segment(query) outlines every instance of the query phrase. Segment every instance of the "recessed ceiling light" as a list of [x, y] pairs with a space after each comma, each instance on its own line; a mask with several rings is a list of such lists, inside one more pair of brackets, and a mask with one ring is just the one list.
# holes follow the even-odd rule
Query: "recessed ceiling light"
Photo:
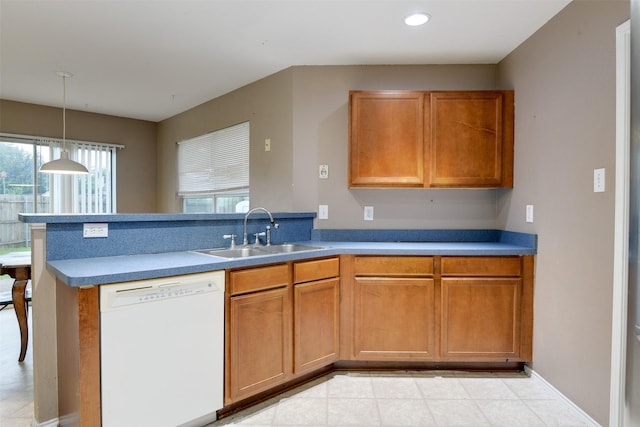
[[421, 13], [414, 13], [406, 17], [404, 21], [406, 25], [413, 26], [419, 26], [424, 24], [431, 18], [428, 14], [420, 12]]

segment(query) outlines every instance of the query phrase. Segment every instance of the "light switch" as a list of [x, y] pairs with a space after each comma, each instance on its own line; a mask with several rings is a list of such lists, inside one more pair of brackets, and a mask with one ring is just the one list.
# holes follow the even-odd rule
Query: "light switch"
[[265, 152], [266, 152], [270, 151], [271, 147], [271, 143], [270, 138], [266, 138], [268, 139], [265, 139]]
[[532, 205], [526, 205], [526, 222], [529, 223], [533, 223], [534, 211], [534, 206]]
[[374, 207], [372, 206], [365, 206], [364, 209], [364, 220], [367, 221], [372, 221], [374, 218]]

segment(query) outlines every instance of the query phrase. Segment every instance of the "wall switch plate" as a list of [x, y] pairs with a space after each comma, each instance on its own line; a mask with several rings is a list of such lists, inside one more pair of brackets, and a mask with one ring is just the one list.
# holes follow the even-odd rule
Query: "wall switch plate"
[[318, 219], [324, 219], [324, 220], [328, 219], [328, 205], [319, 205], [318, 215]]
[[322, 179], [328, 179], [329, 175], [329, 169], [328, 165], [324, 164], [326, 165], [319, 165], [319, 178]]
[[605, 168], [600, 168], [598, 169], [594, 169], [594, 192], [605, 192]]
[[364, 220], [368, 221], [372, 221], [374, 218], [374, 207], [372, 206], [365, 206], [364, 209]]
[[267, 152], [271, 150], [271, 143], [270, 138], [266, 138], [265, 141], [265, 152]]
[[526, 222], [529, 223], [533, 223], [534, 207], [533, 205], [526, 205]]
[[108, 223], [83, 223], [83, 238], [104, 238], [108, 237]]

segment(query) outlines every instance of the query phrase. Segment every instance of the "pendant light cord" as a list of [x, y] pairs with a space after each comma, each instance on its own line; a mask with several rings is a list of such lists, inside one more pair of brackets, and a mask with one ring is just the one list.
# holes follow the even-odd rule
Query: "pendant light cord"
[[66, 151], [66, 80], [67, 76], [63, 74], [62, 78], [63, 82], [63, 148], [62, 146], [63, 151]]
[[70, 72], [60, 71], [56, 74], [62, 78], [63, 88], [63, 130], [62, 147], [62, 151], [66, 151], [66, 82], [67, 78], [74, 76]]

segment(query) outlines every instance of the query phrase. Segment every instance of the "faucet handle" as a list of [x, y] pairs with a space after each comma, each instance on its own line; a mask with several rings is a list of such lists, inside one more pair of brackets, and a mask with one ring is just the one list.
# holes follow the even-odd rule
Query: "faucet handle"
[[230, 248], [234, 248], [236, 245], [235, 241], [236, 235], [234, 234], [226, 234], [222, 236], [224, 237], [222, 238], [227, 239], [231, 239], [231, 241]]
[[261, 236], [265, 236], [267, 234], [264, 232], [257, 232], [259, 233], [254, 233], [255, 240], [254, 244], [257, 245], [261, 244], [260, 243], [259, 237]]

